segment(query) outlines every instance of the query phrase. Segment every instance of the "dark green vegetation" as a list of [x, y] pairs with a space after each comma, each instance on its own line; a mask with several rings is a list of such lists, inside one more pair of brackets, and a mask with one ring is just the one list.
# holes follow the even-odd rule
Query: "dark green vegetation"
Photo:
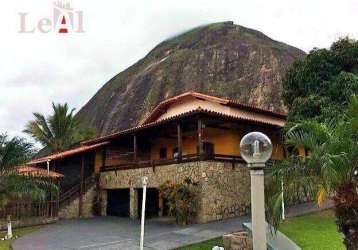
[[358, 249], [358, 195], [357, 191], [358, 176], [357, 172], [358, 158], [358, 42], [345, 38], [334, 43], [329, 50], [323, 49], [317, 49], [313, 51], [305, 58], [294, 63], [288, 70], [283, 84], [284, 88], [284, 98], [290, 108], [289, 119], [290, 123], [286, 127], [285, 144], [291, 148], [293, 152], [303, 145], [306, 150], [306, 157], [293, 154], [285, 160], [275, 164], [266, 182], [267, 216], [270, 223], [277, 227], [281, 219], [281, 180], [284, 184], [285, 201], [297, 200], [297, 195], [306, 196], [303, 191], [312, 198], [317, 198], [317, 203], [322, 203], [329, 197], [334, 201], [338, 230], [343, 233], [345, 246], [349, 250]]
[[302, 216], [287, 219], [282, 225], [281, 223], [279, 230], [291, 239], [304, 250], [341, 250], [345, 249], [343, 242], [343, 235], [337, 232], [337, 227], [335, 221], [334, 211], [330, 210], [326, 210], [319, 213], [310, 214]]
[[342, 117], [343, 113], [352, 94], [358, 94], [358, 41], [345, 38], [333, 43], [330, 49], [314, 49], [305, 57], [295, 62], [292, 67], [288, 70], [283, 82], [283, 97], [286, 104], [290, 109], [289, 117], [289, 121], [294, 122], [302, 120], [313, 119], [321, 122], [333, 120], [338, 120]]
[[345, 236], [345, 242], [347, 249], [357, 249], [358, 245], [358, 222], [357, 217], [358, 205], [357, 178], [358, 150], [358, 96], [352, 96], [347, 109], [344, 113], [344, 115], [337, 123], [321, 123], [309, 120], [295, 124], [286, 134], [286, 144], [295, 147], [304, 146], [309, 152], [307, 156], [299, 156], [293, 155], [285, 160], [277, 163], [273, 166], [270, 178], [268, 180], [266, 192], [267, 200], [267, 210], [268, 220], [272, 225], [277, 226], [281, 219], [281, 179], [284, 184], [284, 190], [285, 200], [290, 200], [304, 190], [309, 194], [309, 197], [317, 197], [318, 203], [322, 203], [329, 197], [333, 200], [335, 208], [338, 228]]
[[96, 94], [79, 112], [76, 116], [79, 120], [91, 125], [102, 135], [138, 124], [158, 102], [189, 90], [193, 90], [218, 96], [227, 97], [275, 111], [285, 111], [281, 95], [281, 86], [280, 82], [288, 66], [298, 58], [304, 55], [303, 51], [271, 39], [260, 32], [237, 25], [230, 22], [224, 22], [199, 27], [161, 43], [142, 59], [107, 82]]
[[73, 113], [75, 109], [69, 110], [67, 103], [63, 104], [54, 104], [53, 102], [52, 106], [53, 110], [53, 114], [46, 117], [39, 113], [34, 113], [35, 120], [29, 122], [26, 126], [24, 132], [30, 135], [44, 146], [47, 153], [62, 151], [68, 149], [76, 143], [82, 140], [88, 139], [94, 137], [95, 131], [87, 127], [82, 126], [74, 117]]
[[28, 161], [33, 154], [32, 145], [24, 141], [23, 139], [15, 137], [10, 139], [5, 135], [0, 135], [0, 210], [4, 208], [5, 205], [15, 200], [22, 199], [22, 200], [29, 199], [44, 199], [46, 195], [46, 190], [56, 189], [56, 187], [43, 178], [34, 178], [30, 176], [19, 175], [15, 167]]
[[[20, 237], [31, 233], [39, 229], [40, 227], [41, 226], [36, 226], [34, 227], [29, 227], [17, 229], [14, 230], [13, 233], [16, 236]], [[10, 250], [11, 248], [10, 249], [11, 244], [15, 241], [15, 239], [11, 239], [13, 240], [0, 241], [0, 250]], [[3, 238], [6, 234], [6, 232], [0, 232], [0, 238]]]
[[182, 183], [178, 184], [168, 181], [159, 187], [160, 193], [161, 198], [167, 200], [167, 204], [169, 208], [169, 214], [176, 218], [176, 223], [183, 225], [193, 223], [193, 219], [196, 215], [198, 207], [198, 184], [193, 182], [191, 179], [187, 179]]
[[[7, 218], [0, 218], [2, 220], [11, 221], [11, 215], [14, 211], [9, 205], [19, 202], [24, 202], [45, 200], [49, 192], [57, 193], [58, 189], [57, 186], [51, 182], [48, 178], [36, 177], [29, 175], [22, 175], [17, 172], [17, 167], [29, 160], [33, 153], [32, 149], [32, 145], [24, 141], [23, 139], [15, 137], [10, 139], [5, 135], [0, 135], [0, 214]], [[0, 249], [8, 249], [10, 241], [3, 242], [5, 243], [0, 242]]]
[[0, 134], [0, 169], [4, 169], [13, 167], [14, 166], [19, 165], [27, 161], [32, 157], [34, 153], [32, 144], [25, 141], [23, 138], [15, 137], [11, 139], [5, 134]]

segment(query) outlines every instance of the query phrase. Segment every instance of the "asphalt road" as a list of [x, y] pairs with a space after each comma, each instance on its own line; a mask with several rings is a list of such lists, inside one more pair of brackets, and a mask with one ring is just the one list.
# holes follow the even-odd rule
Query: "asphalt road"
[[[139, 249], [140, 227], [140, 222], [131, 220], [126, 218], [110, 217], [96, 217], [98, 218], [71, 220], [62, 220], [54, 224], [48, 225], [33, 233], [16, 240], [13, 245], [13, 250], [48, 250], [81, 249], [94, 249], [109, 250], [118, 249], [135, 250]], [[148, 220], [146, 224], [145, 247], [148, 250], [171, 249], [190, 244], [200, 242], [217, 237], [221, 237], [223, 234], [233, 232], [242, 229], [242, 223], [249, 221], [248, 217], [240, 217], [199, 225], [179, 226], [155, 220]]]

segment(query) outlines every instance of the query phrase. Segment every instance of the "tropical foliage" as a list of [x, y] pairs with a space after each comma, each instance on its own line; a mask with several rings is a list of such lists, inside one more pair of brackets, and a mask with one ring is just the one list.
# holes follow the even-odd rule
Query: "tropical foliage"
[[55, 190], [56, 186], [52, 184], [45, 178], [34, 178], [31, 176], [27, 176], [18, 174], [16, 167], [30, 159], [34, 152], [32, 145], [21, 138], [15, 137], [10, 140], [6, 134], [0, 134], [0, 209], [9, 202], [20, 199], [30, 198], [31, 199], [45, 199], [47, 190]]
[[347, 111], [343, 113], [342, 119], [334, 123], [332, 122], [320, 123], [316, 121], [304, 121], [297, 124], [288, 130], [286, 137], [286, 144], [296, 147], [303, 146], [308, 150], [308, 156], [292, 156], [281, 163], [275, 164], [272, 170], [271, 177], [267, 192], [268, 200], [268, 218], [273, 225], [277, 226], [281, 218], [281, 200], [282, 196], [281, 181], [283, 181], [283, 192], [286, 198], [291, 198], [296, 191], [308, 190], [312, 199], [316, 199], [318, 203], [322, 203], [328, 198], [332, 198], [336, 209], [336, 214], [338, 229], [344, 234], [345, 238], [344, 243], [348, 249], [358, 249], [358, 199], [357, 187], [358, 175], [357, 177], [358, 166], [358, 96], [353, 96], [348, 106]]
[[339, 120], [342, 116], [352, 94], [358, 94], [358, 41], [347, 38], [339, 40], [332, 45], [330, 49], [314, 49], [305, 57], [296, 61], [293, 65], [287, 72], [283, 82], [283, 96], [285, 103], [290, 109], [288, 120], [291, 122], [296, 122], [309, 119], [321, 122]]
[[186, 179], [182, 184], [176, 184], [170, 181], [168, 181], [161, 185], [159, 189], [160, 191], [160, 197], [166, 201], [169, 208], [169, 214], [175, 216], [177, 223], [183, 225], [193, 222], [197, 213], [198, 205], [198, 185], [190, 179]]
[[74, 109], [70, 110], [67, 104], [54, 104], [53, 102], [52, 106], [53, 110], [53, 114], [46, 117], [39, 113], [34, 113], [35, 119], [27, 124], [24, 132], [30, 134], [36, 141], [40, 142], [43, 146], [47, 147], [48, 151], [53, 152], [61, 151], [65, 150], [69, 148], [74, 144], [82, 140], [91, 138], [95, 135], [95, 131], [91, 128], [85, 127], [78, 122], [74, 117]]

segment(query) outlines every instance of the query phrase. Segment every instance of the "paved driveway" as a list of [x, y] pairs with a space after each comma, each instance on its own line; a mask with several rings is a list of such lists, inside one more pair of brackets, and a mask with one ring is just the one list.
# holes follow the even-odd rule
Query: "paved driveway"
[[[133, 221], [127, 218], [109, 217], [96, 217], [98, 218], [75, 220], [62, 220], [53, 225], [48, 225], [33, 233], [16, 240], [13, 246], [13, 250], [53, 250], [76, 249], [99, 249], [107, 250], [111, 249], [135, 250], [139, 249], [140, 225], [140, 221]], [[248, 217], [240, 217], [211, 223], [198, 225], [192, 225], [183, 227], [177, 226], [163, 222], [152, 220], [147, 221], [146, 225], [145, 244], [145, 249], [171, 249], [221, 236], [226, 233], [236, 231], [242, 228], [242, 223], [248, 221]]]

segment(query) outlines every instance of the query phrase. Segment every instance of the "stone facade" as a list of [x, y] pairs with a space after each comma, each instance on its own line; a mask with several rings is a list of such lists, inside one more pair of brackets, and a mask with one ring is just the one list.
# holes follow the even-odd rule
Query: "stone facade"
[[130, 189], [130, 217], [133, 219], [137, 219], [138, 217], [138, 205], [137, 207], [138, 201], [138, 194], [132, 186]]
[[[137, 214], [137, 196], [134, 190], [141, 187], [140, 183], [140, 179], [143, 175], [148, 177], [148, 187], [158, 188], [162, 184], [168, 180], [178, 183], [182, 182], [187, 178], [191, 178], [193, 181], [198, 182], [200, 191], [199, 198], [199, 209], [197, 219], [198, 223], [202, 223], [247, 214], [250, 209], [250, 180], [249, 171], [245, 164], [213, 161], [200, 161], [196, 162], [181, 163], [162, 166], [124, 170], [101, 172], [100, 185], [103, 194], [106, 189], [130, 188], [130, 209], [131, 217], [135, 218]], [[106, 193], [102, 197], [102, 212], [106, 206]]]
[[246, 231], [241, 231], [236, 233], [228, 234], [223, 236], [224, 248], [226, 250], [252, 250], [253, 248], [252, 236]]
[[100, 208], [100, 212], [101, 216], [106, 216], [107, 214], [107, 191], [103, 189], [101, 189], [100, 192], [100, 202], [101, 200]]
[[[84, 194], [83, 199], [82, 214], [82, 218], [86, 218], [93, 217], [93, 203], [96, 195], [96, 191], [94, 186], [90, 188], [89, 188], [87, 192]], [[79, 196], [66, 206], [60, 209], [59, 214], [59, 218], [69, 219], [74, 218], [78, 218], [79, 216]]]

